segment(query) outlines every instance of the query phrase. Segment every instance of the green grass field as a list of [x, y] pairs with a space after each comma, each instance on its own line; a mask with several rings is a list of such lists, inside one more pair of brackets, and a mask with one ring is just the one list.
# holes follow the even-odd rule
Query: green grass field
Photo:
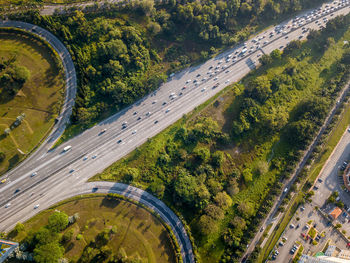
[[[21, 160], [44, 138], [52, 126], [61, 106], [64, 90], [64, 81], [63, 74], [60, 73], [47, 47], [38, 41], [23, 35], [19, 35], [4, 33], [0, 32], [0, 58], [8, 59], [13, 56], [17, 57], [16, 64], [25, 66], [30, 72], [30, 78], [26, 82], [21, 90], [12, 99], [4, 98], [0, 98], [0, 150], [6, 154], [6, 159], [0, 163], [0, 174], [6, 171], [17, 164]], [[9, 136], [4, 136], [4, 130], [10, 126], [21, 113], [25, 113], [25, 118], [23, 123], [12, 131]]]
[[[144, 260], [139, 262], [157, 263], [176, 262], [176, 260], [171, 239], [166, 229], [158, 219], [145, 209], [127, 201], [116, 199], [109, 199], [104, 196], [86, 196], [65, 201], [37, 215], [24, 224], [26, 229], [37, 230], [42, 226], [46, 224], [49, 216], [56, 210], [63, 211], [69, 216], [79, 212], [79, 218], [76, 223], [69, 226], [64, 232], [69, 231], [73, 228], [74, 234], [70, 242], [65, 245], [65, 249], [64, 256], [74, 262], [78, 261], [84, 249], [89, 243], [95, 239], [96, 235], [105, 229], [113, 227], [117, 229], [116, 233], [107, 245], [115, 252], [123, 250], [129, 258], [140, 258]], [[21, 232], [15, 239], [20, 242], [27, 232]], [[82, 234], [82, 239], [78, 240], [76, 238], [78, 234]]]

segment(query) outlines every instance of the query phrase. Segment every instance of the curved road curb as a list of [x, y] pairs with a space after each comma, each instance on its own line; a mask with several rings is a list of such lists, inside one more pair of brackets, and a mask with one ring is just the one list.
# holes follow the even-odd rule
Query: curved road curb
[[[65, 99], [63, 105], [62, 105], [60, 114], [57, 122], [53, 127], [50, 133], [37, 149], [28, 157], [26, 161], [21, 163], [14, 168], [10, 172], [11, 174], [24, 163], [27, 163], [29, 158], [30, 159], [40, 154], [44, 154], [59, 138], [63, 133], [65, 129], [71, 115], [75, 100], [76, 93], [77, 87], [77, 82], [76, 73], [73, 61], [69, 52], [59, 39], [52, 34], [48, 31], [38, 26], [23, 22], [19, 21], [9, 21], [11, 20], [1, 21], [0, 19], [0, 27], [18, 28], [26, 31], [30, 33], [34, 34], [48, 42], [52, 47], [56, 51], [60, 58], [63, 66], [65, 77], [66, 86], [65, 93]], [[6, 173], [6, 177], [8, 177], [10, 173]]]
[[184, 263], [194, 263], [195, 261], [191, 242], [181, 221], [174, 213], [174, 212], [161, 201], [149, 193], [141, 189], [121, 183], [107, 182], [99, 181], [101, 182], [94, 182], [84, 183], [81, 187], [69, 189], [69, 190], [56, 197], [52, 202], [47, 202], [40, 210], [46, 209], [58, 202], [79, 195], [95, 193], [115, 193], [136, 201], [148, 207], [160, 216], [164, 222], [168, 224], [172, 230], [176, 238], [180, 248], [182, 257]]

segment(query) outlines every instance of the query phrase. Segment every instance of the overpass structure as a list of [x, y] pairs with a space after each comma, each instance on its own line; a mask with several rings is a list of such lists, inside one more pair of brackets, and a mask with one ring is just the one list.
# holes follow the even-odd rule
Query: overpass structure
[[0, 263], [4, 262], [11, 253], [17, 248], [19, 244], [16, 242], [9, 241], [0, 239]]

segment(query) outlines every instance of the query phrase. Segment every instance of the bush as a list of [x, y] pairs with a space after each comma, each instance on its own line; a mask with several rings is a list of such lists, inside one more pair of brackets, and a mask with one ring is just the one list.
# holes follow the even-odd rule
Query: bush
[[64, 243], [67, 243], [72, 240], [72, 238], [74, 234], [74, 229], [71, 229], [67, 231], [63, 234], [62, 238], [62, 242]]
[[63, 230], [67, 227], [69, 222], [68, 219], [68, 215], [63, 212], [57, 211], [55, 211], [48, 219], [48, 225], [47, 227], [51, 230], [57, 233]]
[[84, 237], [83, 236], [82, 234], [79, 234], [76, 236], [76, 240], [80, 240]]

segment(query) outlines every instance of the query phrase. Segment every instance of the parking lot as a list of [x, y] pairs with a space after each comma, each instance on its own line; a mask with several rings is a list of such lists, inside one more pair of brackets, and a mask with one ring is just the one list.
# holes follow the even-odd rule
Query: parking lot
[[[277, 243], [276, 248], [278, 254], [275, 259], [269, 260], [272, 262], [291, 262], [293, 258], [297, 253], [297, 249], [291, 251], [294, 246], [298, 247], [298, 250], [302, 245], [304, 249], [303, 254], [313, 255], [317, 252], [322, 251], [329, 239], [338, 247], [346, 250], [347, 242], [332, 225], [328, 223], [329, 221], [324, 218], [315, 208], [313, 204], [305, 204], [304, 207], [299, 208], [287, 227], [281, 238]], [[314, 244], [309, 235], [313, 235], [316, 242]]]

